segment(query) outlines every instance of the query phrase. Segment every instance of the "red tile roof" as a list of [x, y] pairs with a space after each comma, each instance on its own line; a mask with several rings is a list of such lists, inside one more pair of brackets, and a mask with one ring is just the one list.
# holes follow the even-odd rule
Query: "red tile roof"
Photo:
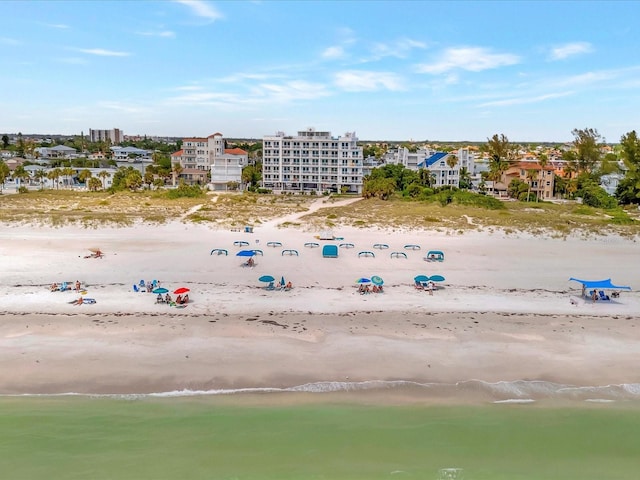
[[248, 153], [247, 152], [239, 148], [234, 148], [232, 149], [225, 149], [224, 152], [225, 154], [240, 155], [245, 155]]
[[180, 150], [176, 152], [172, 154], [170, 155], [172, 156], [182, 156], [183, 154], [183, 150]]
[[209, 135], [208, 139], [209, 138], [216, 136], [221, 136], [222, 138], [223, 134], [222, 133], [216, 132], [216, 133]]

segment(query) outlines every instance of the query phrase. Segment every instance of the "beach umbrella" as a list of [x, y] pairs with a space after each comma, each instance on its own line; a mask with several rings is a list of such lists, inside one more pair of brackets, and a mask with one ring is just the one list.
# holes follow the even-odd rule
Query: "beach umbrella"
[[153, 290], [152, 289], [152, 293], [157, 294], [163, 294], [168, 293], [168, 289], [167, 289], [163, 287], [160, 287]]
[[419, 275], [413, 278], [417, 282], [427, 282], [429, 281], [429, 277], [425, 275]]
[[262, 282], [272, 282], [276, 279], [272, 276], [270, 275], [264, 275], [260, 277], [259, 278], [258, 280]]
[[385, 283], [384, 282], [382, 278], [378, 276], [372, 276], [371, 279], [371, 281], [374, 285], [381, 286]]
[[177, 294], [181, 294], [186, 293], [190, 291], [190, 289], [185, 287], [180, 287], [182, 288], [179, 288], [172, 293]]
[[247, 257], [251, 257], [255, 255], [255, 252], [252, 250], [240, 250], [236, 255], [236, 256]]
[[369, 283], [372, 281], [368, 278], [362, 277], [355, 282], [361, 284]]
[[435, 282], [441, 282], [445, 281], [445, 278], [443, 276], [439, 275], [434, 275], [430, 277], [429, 276], [429, 280]]
[[285, 285], [285, 280], [284, 276], [281, 276], [280, 285], [283, 286]]

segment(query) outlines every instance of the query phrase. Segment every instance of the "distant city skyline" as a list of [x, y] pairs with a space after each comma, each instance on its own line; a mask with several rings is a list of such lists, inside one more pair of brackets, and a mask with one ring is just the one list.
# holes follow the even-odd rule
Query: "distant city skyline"
[[167, 137], [205, 137], [219, 130], [227, 138], [260, 138], [282, 131], [291, 136], [311, 126], [338, 136], [354, 130], [361, 140], [481, 142], [496, 133], [503, 133], [513, 142], [571, 142], [573, 129], [594, 128], [610, 143], [618, 143], [621, 135], [640, 127], [640, 63], [636, 54], [640, 43], [635, 24], [640, 8], [638, 2], [543, 2], [301, 1], [100, 1], [3, 1], [4, 24], [0, 37], [3, 73], [0, 77], [0, 132], [76, 135], [94, 129], [122, 129], [125, 134]]

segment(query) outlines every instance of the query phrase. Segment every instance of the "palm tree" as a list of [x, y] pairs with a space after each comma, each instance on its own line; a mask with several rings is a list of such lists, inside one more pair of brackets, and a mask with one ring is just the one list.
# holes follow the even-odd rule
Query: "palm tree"
[[107, 171], [103, 170], [96, 175], [102, 180], [102, 186], [103, 190], [105, 189], [105, 185], [104, 182], [105, 178], [109, 177], [109, 173]]
[[[536, 178], [537, 174], [537, 170], [532, 168], [533, 169], [527, 169], [526, 174], [526, 178], [528, 186], [527, 198], [527, 202], [530, 201], [530, 196], [532, 185], [534, 178]], [[537, 192], [536, 195], [536, 202], [538, 198]]]
[[55, 182], [57, 190], [59, 187], [59, 179], [62, 174], [62, 172], [60, 168], [56, 168], [51, 170], [47, 173], [47, 178]]
[[176, 185], [176, 180], [182, 172], [183, 170], [182, 166], [178, 163], [174, 163], [172, 166], [172, 181], [174, 188]]
[[71, 185], [72, 176], [74, 175], [75, 171], [73, 168], [69, 167], [64, 167], [62, 170], [62, 175], [66, 177], [67, 177], [66, 185], [70, 187]]
[[39, 169], [34, 172], [33, 176], [36, 181], [38, 181], [41, 191], [43, 188], [44, 180], [47, 176], [47, 175], [44, 169]]

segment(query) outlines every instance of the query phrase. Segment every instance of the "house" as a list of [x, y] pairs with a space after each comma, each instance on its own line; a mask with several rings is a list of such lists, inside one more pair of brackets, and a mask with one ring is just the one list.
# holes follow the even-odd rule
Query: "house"
[[[183, 168], [178, 178], [188, 184], [211, 184], [213, 189], [221, 191], [227, 190], [228, 182], [236, 182], [241, 185], [241, 178], [242, 168], [248, 164], [248, 153], [240, 149], [225, 149], [225, 140], [221, 133], [217, 132], [206, 137], [183, 138], [182, 149], [172, 154], [171, 159], [172, 165], [178, 164]], [[212, 180], [208, 179], [209, 174]]]
[[248, 165], [248, 153], [240, 148], [225, 149], [223, 154], [214, 157], [211, 166], [211, 178], [210, 182], [213, 190], [220, 191], [224, 191], [228, 189], [229, 182], [233, 182], [242, 187], [242, 171], [244, 167]]
[[506, 195], [507, 190], [509, 185], [513, 179], [519, 179], [530, 185], [531, 193], [535, 194], [539, 200], [549, 200], [553, 198], [555, 176], [554, 172], [555, 168], [553, 165], [547, 165], [543, 167], [537, 162], [520, 162], [512, 165], [502, 174], [500, 182], [496, 182], [494, 186], [497, 193]]

